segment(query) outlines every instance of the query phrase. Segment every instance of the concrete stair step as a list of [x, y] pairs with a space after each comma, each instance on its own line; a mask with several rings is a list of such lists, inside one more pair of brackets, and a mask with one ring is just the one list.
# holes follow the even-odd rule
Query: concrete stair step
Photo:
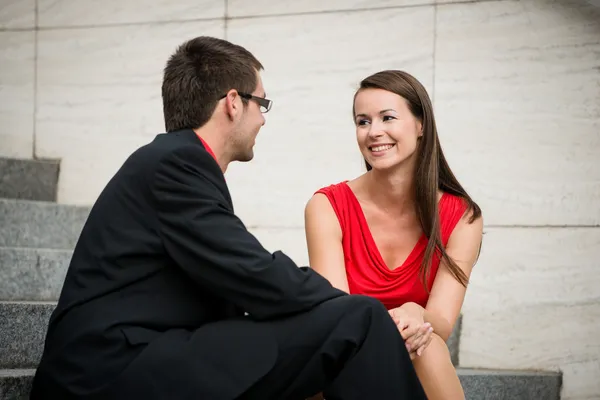
[[8, 199], [0, 199], [0, 247], [19, 247], [61, 249], [73, 249], [89, 213], [90, 207], [67, 205], [45, 202]]
[[[466, 400], [535, 400], [560, 400], [561, 378], [560, 373], [541, 372], [515, 371], [474, 370], [458, 368], [458, 373], [465, 392]], [[27, 399], [30, 389], [35, 370], [31, 369], [15, 369], [13, 370], [0, 370], [0, 399]]]
[[[52, 302], [5, 302], [0, 302], [0, 369], [5, 369], [0, 374], [0, 393], [7, 397], [0, 398], [18, 398], [19, 394], [26, 394], [33, 370], [22, 370], [26, 368], [32, 369], [36, 367], [42, 352], [47, 323], [55, 306]], [[501, 371], [458, 368], [459, 376], [465, 390], [467, 399], [510, 399], [514, 400], [537, 399], [551, 400], [560, 398], [560, 390], [562, 381], [560, 373], [529, 371]]]
[[0, 301], [0, 369], [27, 368], [35, 368], [39, 362], [43, 349], [48, 322], [56, 303], [46, 302], [12, 302]]
[[72, 254], [72, 250], [44, 249], [20, 248], [8, 248], [0, 247], [0, 300], [11, 301], [56, 301], [59, 297], [63, 282]]
[[58, 161], [50, 161], [27, 159], [0, 158], [0, 198], [21, 199], [47, 201], [56, 201], [59, 171], [60, 165]]
[[25, 400], [29, 399], [29, 394], [35, 371], [34, 369], [0, 369], [0, 399], [5, 400]]
[[562, 384], [562, 375], [558, 372], [534, 371], [518, 370], [514, 371], [506, 370], [493, 370], [458, 368], [459, 377], [464, 390], [466, 399], [497, 400], [559, 400]]

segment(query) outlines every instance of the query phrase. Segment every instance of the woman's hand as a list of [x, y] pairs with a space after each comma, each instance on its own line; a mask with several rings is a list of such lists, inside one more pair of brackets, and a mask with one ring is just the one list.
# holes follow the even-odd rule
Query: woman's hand
[[407, 303], [402, 306], [391, 310], [389, 312], [397, 326], [402, 337], [405, 341], [411, 359], [421, 355], [432, 339], [433, 329], [429, 323], [425, 323], [423, 317], [424, 309], [416, 303]]
[[413, 357], [414, 359], [414, 355], [421, 356], [423, 352], [426, 348], [432, 341], [432, 337], [433, 329], [429, 323], [424, 323], [418, 330], [416, 334], [409, 338], [406, 342], [407, 348]]

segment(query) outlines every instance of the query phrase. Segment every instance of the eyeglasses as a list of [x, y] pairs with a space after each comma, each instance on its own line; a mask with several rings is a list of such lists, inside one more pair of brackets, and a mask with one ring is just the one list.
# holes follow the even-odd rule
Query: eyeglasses
[[[259, 104], [260, 110], [262, 113], [266, 113], [271, 109], [273, 102], [273, 101], [268, 99], [241, 92], [238, 92], [239, 96], [243, 98], [249, 100], [253, 100], [257, 102]], [[224, 98], [228, 95], [226, 94], [219, 99], [222, 99]]]

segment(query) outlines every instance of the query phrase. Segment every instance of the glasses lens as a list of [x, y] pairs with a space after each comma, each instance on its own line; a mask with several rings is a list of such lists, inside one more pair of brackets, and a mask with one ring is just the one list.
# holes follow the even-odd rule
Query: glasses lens
[[270, 100], [265, 99], [265, 101], [264, 105], [261, 106], [261, 110], [263, 110], [263, 112], [267, 112], [271, 109], [272, 105], [272, 101]]

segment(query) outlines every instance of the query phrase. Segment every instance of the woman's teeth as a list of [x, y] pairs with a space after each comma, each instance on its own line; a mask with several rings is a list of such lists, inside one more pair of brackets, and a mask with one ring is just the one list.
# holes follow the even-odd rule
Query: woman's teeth
[[387, 145], [383, 145], [372, 147], [371, 146], [371, 151], [375, 152], [384, 151], [389, 149], [393, 147], [395, 145], [389, 144]]

